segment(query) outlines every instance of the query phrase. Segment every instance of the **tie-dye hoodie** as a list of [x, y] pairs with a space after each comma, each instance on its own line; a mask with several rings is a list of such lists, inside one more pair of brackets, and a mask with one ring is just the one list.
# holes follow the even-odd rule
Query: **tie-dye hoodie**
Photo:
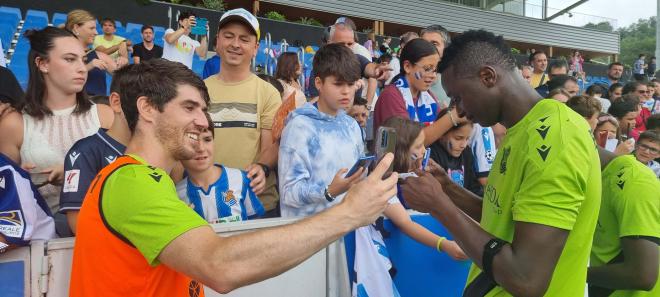
[[332, 202], [328, 202], [324, 195], [325, 188], [329, 185], [338, 171], [343, 168], [351, 168], [358, 159], [363, 156], [364, 148], [360, 127], [357, 122], [341, 109], [336, 116], [330, 116], [319, 111], [314, 105], [307, 103], [290, 114], [283, 132], [280, 144], [279, 157], [279, 173], [280, 205], [282, 217], [308, 216], [319, 212], [341, 201], [344, 195], [340, 195]]

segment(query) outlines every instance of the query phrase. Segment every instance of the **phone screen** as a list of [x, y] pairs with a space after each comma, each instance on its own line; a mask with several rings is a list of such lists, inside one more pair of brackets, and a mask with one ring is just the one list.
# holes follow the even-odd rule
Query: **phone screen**
[[423, 160], [422, 161], [422, 166], [421, 170], [425, 170], [428, 165], [429, 160], [430, 156], [431, 149], [430, 148], [426, 148], [426, 149]]

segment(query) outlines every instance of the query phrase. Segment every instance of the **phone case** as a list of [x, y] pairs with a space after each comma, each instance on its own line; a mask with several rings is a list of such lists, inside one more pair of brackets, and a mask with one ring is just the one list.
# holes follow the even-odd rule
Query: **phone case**
[[[395, 154], [395, 148], [397, 140], [397, 136], [395, 128], [380, 126], [377, 131], [376, 148], [376, 154], [378, 162], [388, 153]], [[393, 171], [394, 162], [392, 162], [386, 173], [383, 177], [389, 176]]]
[[207, 34], [206, 30], [206, 26], [207, 22], [208, 22], [206, 18], [199, 18], [197, 19], [196, 20], [196, 25], [192, 28], [191, 33], [197, 35], [205, 35]]

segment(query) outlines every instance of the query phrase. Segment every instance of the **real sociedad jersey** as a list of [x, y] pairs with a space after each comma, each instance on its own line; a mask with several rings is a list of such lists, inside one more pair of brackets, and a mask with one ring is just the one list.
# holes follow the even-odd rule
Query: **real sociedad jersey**
[[41, 196], [34, 185], [31, 183], [29, 173], [24, 170], [17, 164], [13, 162], [2, 154], [0, 154], [0, 233], [8, 243], [18, 245], [27, 245], [32, 240], [48, 240], [56, 237], [54, 223], [50, 210], [46, 202]]
[[126, 147], [111, 137], [106, 133], [107, 129], [99, 129], [97, 133], [79, 140], [72, 147], [68, 152], [64, 161], [64, 168], [65, 172], [64, 181], [60, 198], [60, 208], [59, 212], [64, 213], [70, 210], [80, 210], [83, 200], [92, 181], [101, 169], [111, 163], [124, 153]]
[[250, 187], [250, 182], [245, 171], [232, 168], [227, 168], [221, 165], [215, 164], [222, 169], [221, 175], [216, 182], [209, 186], [207, 190], [192, 183], [188, 177], [186, 177], [176, 185], [178, 197], [195, 210], [198, 214], [211, 223], [221, 223], [241, 221], [250, 219], [264, 214], [264, 209], [261, 203]]
[[474, 123], [471, 138], [471, 146], [474, 158], [475, 171], [478, 178], [487, 177], [490, 171], [496, 155], [497, 151], [494, 133], [491, 127], [483, 127], [476, 123]]

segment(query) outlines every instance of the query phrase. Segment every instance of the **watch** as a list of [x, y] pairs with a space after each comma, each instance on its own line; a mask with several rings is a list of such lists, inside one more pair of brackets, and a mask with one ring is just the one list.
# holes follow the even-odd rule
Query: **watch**
[[261, 166], [264, 172], [266, 178], [269, 177], [270, 173], [270, 168], [266, 165], [262, 163], [255, 163]]
[[336, 198], [332, 196], [329, 192], [329, 187], [326, 186], [324, 191], [324, 195], [327, 201], [329, 202], [333, 202], [335, 199]]

